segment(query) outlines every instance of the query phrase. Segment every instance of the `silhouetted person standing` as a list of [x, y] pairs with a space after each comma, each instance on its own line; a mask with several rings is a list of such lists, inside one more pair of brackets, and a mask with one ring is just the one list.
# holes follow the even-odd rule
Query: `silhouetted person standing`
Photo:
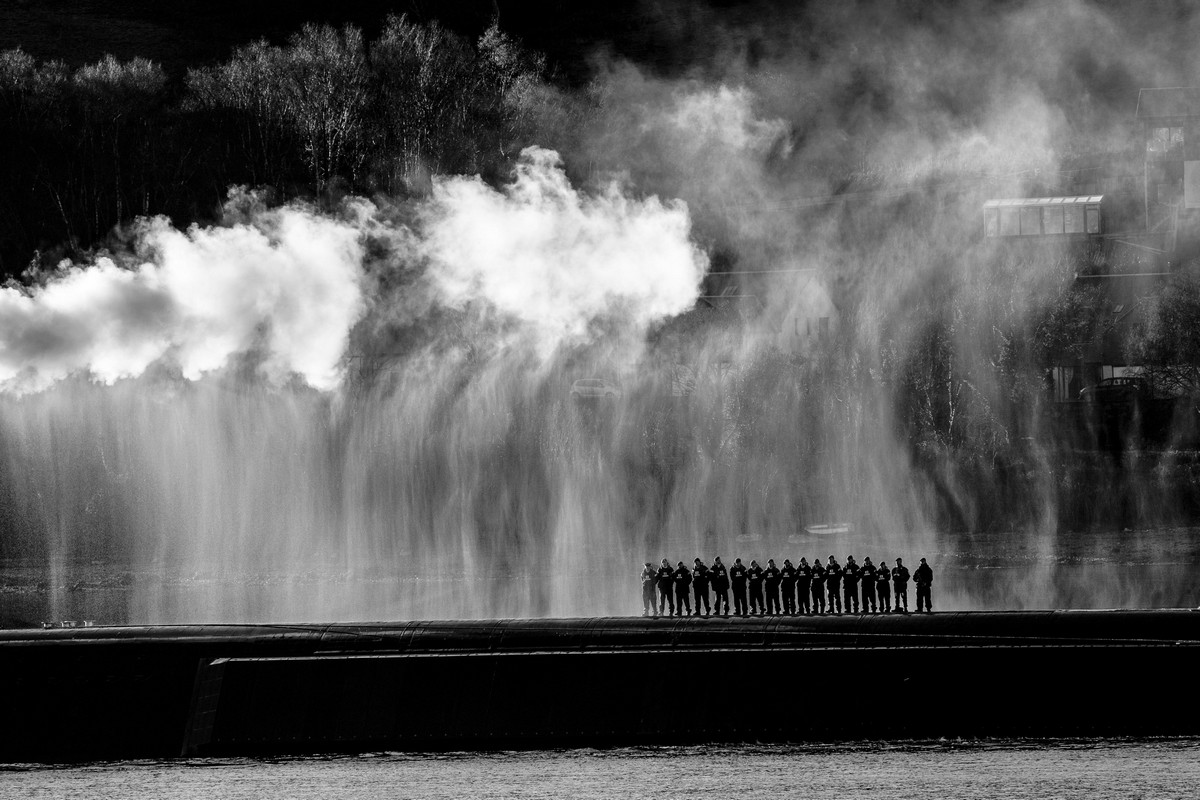
[[902, 558], [896, 558], [896, 567], [892, 568], [892, 573], [894, 596], [894, 603], [893, 607], [894, 611], [908, 613], [907, 600], [907, 589], [910, 576], [908, 569], [902, 565]]
[[877, 609], [875, 600], [876, 590], [875, 584], [876, 580], [876, 568], [869, 557], [864, 557], [864, 561], [859, 571], [862, 602], [861, 606], [863, 613], [876, 613]]
[[785, 559], [783, 565], [779, 570], [780, 578], [780, 588], [782, 604], [782, 614], [794, 616], [796, 612], [796, 570], [789, 560]]
[[852, 555], [849, 555], [842, 572], [843, 586], [844, 608], [847, 613], [859, 613], [859, 600], [858, 593], [860, 568]]
[[716, 557], [712, 566], [709, 570], [709, 579], [714, 597], [714, 614], [728, 616], [730, 612], [729, 603], [729, 578], [727, 569], [722, 563], [720, 557]]
[[730, 575], [734, 600], [734, 612], [743, 617], [747, 615], [747, 584], [748, 580], [747, 571], [740, 558], [736, 558], [735, 563], [730, 570]]
[[925, 558], [920, 558], [920, 565], [913, 574], [913, 579], [916, 585], [916, 597], [917, 611], [921, 612], [923, 608], [926, 613], [931, 612], [931, 586], [933, 579], [933, 573]]
[[826, 610], [825, 598], [826, 586], [826, 572], [818, 557], [815, 558], [812, 566], [811, 579], [811, 586], [812, 608], [814, 614], [824, 614]]
[[747, 572], [749, 586], [750, 600], [750, 611], [751, 615], [756, 613], [760, 616], [764, 614], [763, 579], [763, 569], [758, 565], [756, 560], [752, 560], [750, 567]]
[[641, 573], [642, 589], [643, 616], [657, 616], [656, 600], [655, 595], [657, 575], [657, 571], [651, 562], [645, 562], [644, 567]]
[[828, 597], [828, 608], [830, 613], [842, 613], [841, 598], [840, 599], [841, 589], [842, 567], [831, 554], [825, 567], [825, 578]]
[[709, 586], [709, 570], [697, 556], [694, 560], [692, 571], [692, 581], [693, 595], [695, 606], [693, 614], [697, 616], [701, 615], [701, 604], [703, 603], [705, 617], [711, 615], [708, 592]]
[[674, 598], [674, 570], [667, 559], [663, 558], [657, 573], [657, 586], [659, 593], [659, 616], [665, 612], [673, 616], [675, 611]]
[[781, 572], [773, 560], [768, 558], [768, 563], [764, 571], [764, 582], [766, 601], [766, 613], [778, 615], [780, 611], [780, 592]]
[[802, 556], [796, 568], [796, 592], [798, 603], [797, 612], [805, 614], [811, 613], [811, 599], [809, 594], [811, 589], [812, 571], [805, 558]]
[[891, 604], [890, 599], [891, 575], [885, 561], [881, 561], [877, 571], [876, 585], [879, 607], [880, 611], [888, 614], [891, 610]]
[[681, 560], [673, 574], [674, 579], [676, 616], [682, 616], [691, 614], [689, 591], [691, 580], [691, 573]]

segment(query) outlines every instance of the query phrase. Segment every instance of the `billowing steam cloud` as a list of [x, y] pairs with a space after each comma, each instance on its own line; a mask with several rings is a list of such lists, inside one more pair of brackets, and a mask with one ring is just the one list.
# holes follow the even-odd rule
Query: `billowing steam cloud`
[[431, 262], [431, 277], [447, 302], [455, 307], [483, 300], [506, 315], [527, 323], [552, 340], [582, 336], [592, 319], [615, 314], [639, 327], [686, 310], [694, 303], [708, 259], [689, 239], [690, 225], [687, 208], [680, 202], [663, 203], [654, 197], [638, 201], [626, 197], [615, 183], [596, 196], [582, 195], [570, 185], [556, 152], [532, 146], [522, 153], [513, 182], [498, 192], [476, 178], [451, 178], [436, 184], [433, 201], [426, 210], [426, 238], [423, 247]]
[[169, 361], [189, 380], [220, 369], [237, 356], [253, 354], [263, 375], [278, 385], [294, 375], [320, 390], [336, 387], [352, 328], [369, 309], [363, 293], [366, 237], [381, 233], [399, 244], [395, 258], [406, 264], [426, 262], [438, 302], [455, 307], [479, 303], [530, 326], [550, 348], [564, 338], [580, 336], [595, 318], [614, 315], [638, 328], [687, 309], [694, 300], [708, 260], [690, 239], [689, 213], [683, 203], [629, 199], [615, 184], [597, 196], [582, 195], [569, 184], [556, 152], [530, 147], [519, 160], [514, 181], [499, 192], [477, 179], [457, 178], [438, 183], [433, 199], [421, 210], [422, 232], [385, 226], [370, 203], [355, 200], [340, 219], [299, 206], [254, 211], [246, 221], [226, 226], [178, 231], [163, 217], [145, 221], [136, 232], [140, 258], [127, 267], [105, 257], [90, 265], [67, 265], [41, 287], [0, 289], [0, 382], [11, 391], [37, 390], [78, 372], [105, 383], [140, 375], [152, 364]]
[[70, 265], [44, 285], [30, 290], [0, 289], [0, 379], [11, 389], [38, 389], [71, 374], [84, 372], [105, 383], [139, 375], [155, 362], [169, 358], [189, 380], [223, 367], [233, 356], [253, 351], [260, 354], [262, 372], [279, 383], [295, 373], [317, 388], [334, 386], [350, 328], [365, 310], [360, 285], [362, 253], [359, 230], [347, 222], [322, 217], [302, 208], [292, 207], [259, 213], [251, 223], [179, 232], [162, 218], [146, 221], [139, 232], [140, 248], [150, 258], [129, 269], [105, 257], [90, 266]]

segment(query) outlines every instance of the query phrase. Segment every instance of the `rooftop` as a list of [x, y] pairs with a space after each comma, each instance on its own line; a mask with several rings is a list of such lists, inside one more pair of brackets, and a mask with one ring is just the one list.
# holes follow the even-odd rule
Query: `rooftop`
[[1188, 87], [1176, 87], [1174, 88], [1144, 88], [1140, 90], [1136, 115], [1137, 119], [1175, 118], [1200, 116], [1200, 88]]

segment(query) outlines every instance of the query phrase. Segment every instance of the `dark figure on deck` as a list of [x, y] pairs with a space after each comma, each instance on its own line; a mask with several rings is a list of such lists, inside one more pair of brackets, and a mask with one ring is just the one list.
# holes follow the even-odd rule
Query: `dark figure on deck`
[[841, 598], [841, 588], [842, 568], [831, 554], [825, 567], [825, 575], [828, 598], [828, 609], [830, 613], [842, 613]]
[[657, 571], [651, 562], [645, 562], [644, 567], [641, 573], [642, 589], [643, 616], [657, 616], [656, 599], [655, 594], [657, 578]]
[[844, 609], [847, 613], [859, 613], [859, 600], [858, 593], [860, 568], [851, 554], [842, 570]]
[[891, 581], [891, 575], [890, 571], [886, 566], [886, 561], [881, 561], [877, 570], [876, 585], [879, 607], [880, 611], [886, 613], [891, 611], [890, 593]]
[[691, 614], [689, 591], [691, 582], [691, 573], [681, 560], [673, 574], [675, 593], [675, 616], [683, 616], [686, 610], [687, 615]]
[[667, 559], [663, 558], [657, 573], [657, 586], [659, 593], [659, 602], [658, 611], [660, 615], [665, 611], [672, 616], [675, 610], [674, 601], [674, 570]]
[[780, 611], [780, 600], [779, 595], [781, 578], [781, 574], [773, 559], [768, 559], [768, 563], [763, 573], [765, 586], [766, 604], [766, 613], [779, 615]]
[[916, 602], [918, 613], [923, 610], [927, 613], [932, 612], [931, 601], [931, 586], [933, 579], [932, 570], [927, 563], [925, 558], [921, 558], [920, 565], [913, 574], [913, 578], [916, 585]]
[[750, 615], [757, 613], [760, 617], [764, 614], [765, 607], [763, 593], [763, 569], [758, 565], [756, 560], [752, 560], [750, 567], [747, 572], [749, 586], [750, 604]]
[[796, 614], [796, 569], [789, 560], [785, 559], [783, 565], [780, 569], [780, 588], [782, 603], [782, 614], [793, 616]]
[[825, 595], [826, 572], [818, 557], [815, 558], [812, 566], [811, 581], [812, 613], [817, 614], [824, 614], [826, 609]]
[[735, 563], [730, 570], [730, 575], [734, 600], [734, 613], [744, 617], [747, 613], [747, 570], [740, 558], [736, 558]]
[[811, 586], [812, 570], [805, 558], [802, 556], [796, 568], [796, 594], [798, 602], [797, 613], [811, 614], [811, 600], [809, 594]]
[[714, 614], [728, 616], [730, 612], [729, 605], [729, 580], [728, 571], [722, 563], [720, 557], [716, 557], [712, 566], [709, 570], [709, 583], [714, 595]]
[[693, 614], [697, 616], [701, 615], [701, 604], [703, 603], [705, 617], [711, 615], [708, 592], [710, 579], [709, 568], [697, 557], [694, 561], [692, 572], [692, 584], [695, 607]]
[[906, 613], [908, 612], [907, 601], [907, 589], [910, 575], [908, 569], [902, 565], [902, 558], [896, 558], [896, 566], [892, 570], [894, 597], [893, 611]]
[[863, 613], [867, 613], [869, 608], [870, 613], [876, 613], [877, 609], [875, 598], [876, 592], [875, 583], [877, 570], [869, 557], [865, 557], [863, 564], [860, 568], [859, 573], [861, 585], [862, 609]]

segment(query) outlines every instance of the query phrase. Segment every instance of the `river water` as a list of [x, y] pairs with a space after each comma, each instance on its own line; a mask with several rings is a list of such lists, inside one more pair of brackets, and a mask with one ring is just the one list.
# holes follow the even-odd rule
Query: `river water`
[[1132, 739], [1128, 740], [1002, 740], [767, 746], [662, 747], [629, 749], [437, 754], [377, 754], [331, 758], [186, 760], [159, 762], [137, 761], [61, 766], [11, 766], [0, 769], [0, 798], [179, 798], [183, 800], [306, 798], [479, 798], [654, 798], [763, 798], [798, 797], [845, 800], [856, 797], [996, 800], [1088, 798], [1092, 800], [1162, 800], [1200, 797], [1200, 739]]

